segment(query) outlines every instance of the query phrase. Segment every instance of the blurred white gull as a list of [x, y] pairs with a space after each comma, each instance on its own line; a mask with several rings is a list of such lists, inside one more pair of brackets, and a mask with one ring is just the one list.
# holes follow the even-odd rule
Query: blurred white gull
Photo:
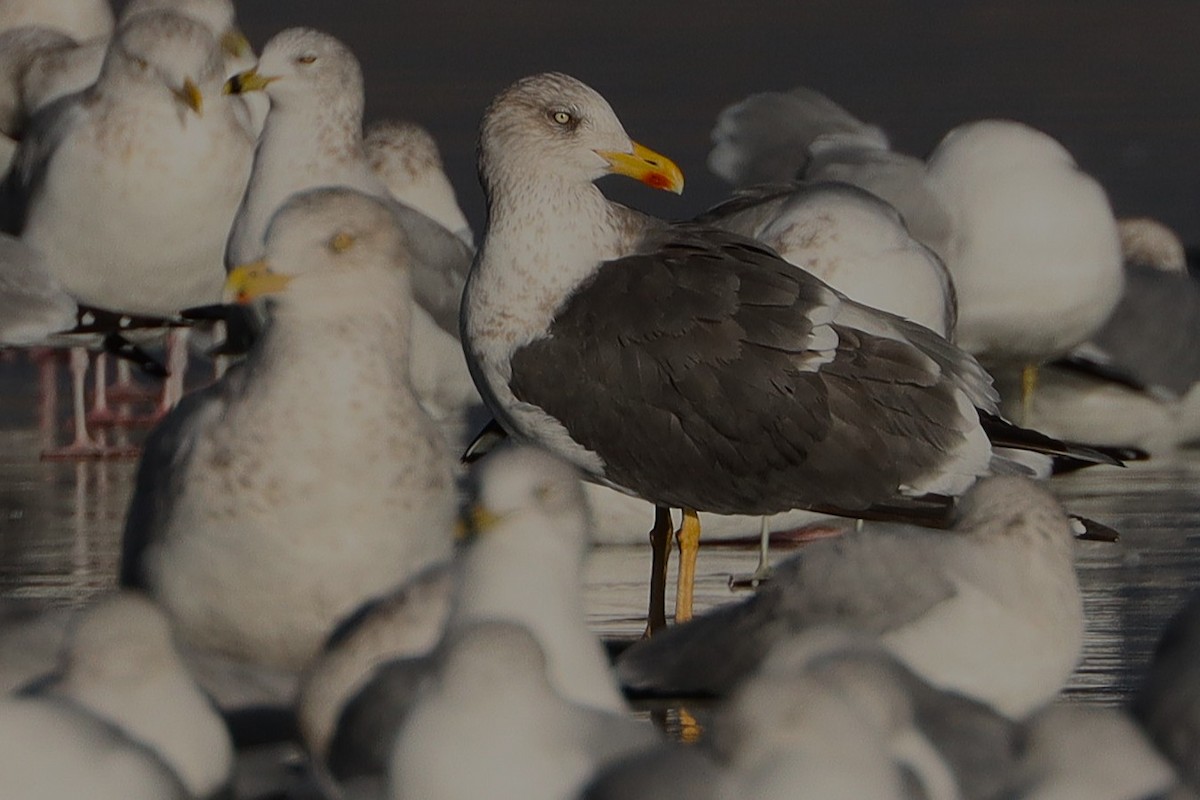
[[297, 670], [316, 652], [335, 622], [368, 598], [382, 593], [451, 553], [454, 504], [451, 458], [441, 437], [412, 394], [407, 364], [411, 298], [409, 242], [386, 204], [348, 189], [321, 189], [296, 195], [279, 211], [267, 232], [265, 262], [231, 272], [229, 288], [245, 302], [268, 293], [268, 327], [241, 367], [207, 390], [189, 396], [147, 439], [125, 531], [123, 581], [146, 587], [167, 610], [184, 641], [258, 663]]
[[446, 578], [441, 570], [421, 576], [362, 616], [358, 626], [339, 636], [310, 670], [297, 706], [307, 745], [318, 759], [327, 759], [332, 774], [341, 781], [364, 779], [381, 772], [383, 764], [371, 755], [389, 742], [411, 704], [413, 691], [430, 667], [418, 658], [433, 646], [428, 636], [445, 620], [446, 636], [477, 622], [495, 620], [518, 623], [535, 635], [545, 656], [548, 680], [560, 696], [579, 705], [616, 712], [626, 708], [604, 647], [589, 630], [582, 595], [584, 559], [588, 544], [588, 508], [577, 473], [569, 465], [541, 450], [509, 446], [492, 453], [475, 467], [476, 495], [469, 514], [470, 540], [457, 555]]
[[960, 500], [955, 527], [949, 531], [875, 523], [836, 539], [815, 543], [777, 567], [774, 580], [752, 598], [740, 604], [722, 607], [628, 649], [618, 661], [618, 676], [626, 687], [639, 691], [725, 694], [756, 666], [776, 642], [820, 624], [835, 624], [878, 636], [885, 647], [926, 682], [982, 701], [1016, 719], [1055, 696], [1075, 667], [1084, 638], [1082, 603], [1073, 565], [1075, 526], [1045, 489], [1021, 477], [995, 477], [982, 480]]
[[20, 239], [0, 234], [0, 347], [39, 344], [53, 334], [74, 328], [76, 320], [77, 304], [48, 271], [40, 255]]
[[167, 616], [146, 598], [130, 591], [104, 597], [79, 613], [66, 643], [58, 670], [35, 685], [37, 696], [66, 699], [114, 726], [130, 739], [155, 752], [175, 771], [193, 797], [214, 797], [231, 784], [234, 756], [233, 747], [226, 725], [207, 696], [203, 694], [175, 649]]
[[[254, 172], [229, 237], [227, 260], [229, 264], [251, 262], [262, 253], [264, 228], [274, 211], [295, 192], [322, 186], [346, 186], [380, 198], [392, 197], [368, 159], [362, 136], [364, 89], [360, 66], [354, 54], [336, 38], [312, 29], [294, 28], [279, 33], [266, 44], [257, 68], [231, 78], [230, 87], [241, 94], [263, 90], [272, 102], [255, 156]], [[396, 201], [391, 206], [407, 235], [412, 256], [413, 295], [415, 299], [411, 353], [413, 382], [426, 410], [438, 420], [456, 422], [466, 406], [477, 402], [475, 392], [464, 379], [465, 365], [457, 339], [459, 302], [472, 251], [461, 239], [420, 211]]]
[[546, 656], [536, 637], [525, 628], [512, 622], [484, 621], [454, 631], [438, 653], [435, 678], [422, 688], [396, 739], [388, 768], [388, 796], [394, 800], [449, 800], [453, 798], [486, 797], [496, 800], [554, 800], [571, 797], [601, 763], [658, 742], [653, 726], [627, 716], [576, 704], [562, 697], [549, 678]]

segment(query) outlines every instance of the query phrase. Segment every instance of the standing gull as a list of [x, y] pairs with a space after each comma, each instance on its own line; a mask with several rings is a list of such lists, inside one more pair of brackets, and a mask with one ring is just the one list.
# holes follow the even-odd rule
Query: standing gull
[[518, 440], [538, 442], [581, 468], [589, 477], [657, 504], [650, 628], [661, 627], [671, 507], [684, 508], [677, 620], [689, 617], [701, 511], [763, 515], [799, 507], [859, 517], [882, 505], [929, 508], [916, 499], [927, 494], [958, 495], [989, 470], [993, 455], [989, 434], [1025, 436], [998, 419], [990, 378], [972, 358], [924, 327], [855, 303], [751, 240], [699, 225], [671, 225], [607, 200], [592, 181], [608, 173], [625, 174], [655, 187], [681, 191], [683, 178], [674, 163], [632, 141], [603, 97], [574, 78], [553, 72], [522, 79], [497, 96], [484, 116], [480, 137], [480, 173], [488, 204], [487, 232], [464, 293], [462, 338], [475, 382], [500, 424]]
[[349, 189], [323, 189], [296, 195], [277, 215], [266, 235], [267, 261], [231, 273], [231, 286], [245, 301], [270, 292], [268, 327], [243, 366], [203, 393], [190, 395], [147, 441], [125, 530], [123, 581], [146, 587], [167, 610], [185, 642], [263, 664], [296, 670], [313, 655], [334, 623], [369, 597], [382, 593], [426, 566], [449, 557], [453, 516], [452, 463], [440, 436], [414, 399], [408, 377], [409, 249], [387, 206]]

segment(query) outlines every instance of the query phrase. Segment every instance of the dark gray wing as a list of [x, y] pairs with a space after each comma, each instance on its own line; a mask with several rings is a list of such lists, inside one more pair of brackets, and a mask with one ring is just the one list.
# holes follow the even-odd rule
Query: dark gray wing
[[762, 514], [823, 504], [854, 510], [895, 500], [900, 486], [940, 473], [951, 453], [977, 421], [964, 420], [956, 392], [964, 389], [976, 405], [995, 404], [988, 377], [971, 358], [920, 325], [856, 304], [751, 240], [702, 227], [678, 226], [652, 234], [643, 253], [606, 263], [562, 304], [546, 336], [518, 349], [512, 357], [510, 387], [518, 399], [540, 407], [563, 424], [577, 442], [601, 456], [607, 479], [657, 504], [724, 513]]
[[62, 142], [87, 118], [86, 91], [59, 98], [38, 111], [30, 121], [14, 155], [12, 164], [0, 189], [0, 231], [19, 236], [24, 226], [30, 205], [35, 199], [53, 156]]
[[832, 624], [877, 636], [905, 625], [956, 594], [953, 586], [934, 561], [927, 559], [904, 525], [880, 525], [808, 546], [803, 552], [778, 564], [769, 584], [755, 596], [739, 604], [722, 607], [635, 644], [623, 653], [616, 666], [623, 687], [638, 692], [673, 695], [706, 694], [723, 696], [759, 666], [771, 648], [780, 641], [819, 625]]
[[866, 124], [820, 93], [804, 87], [798, 87], [788, 92], [766, 92], [753, 95], [721, 111], [711, 135], [714, 146], [708, 158], [709, 170], [736, 186], [786, 182], [803, 175], [810, 157], [809, 149], [817, 138], [840, 134], [852, 134], [878, 148], [887, 148], [887, 138], [880, 129]]

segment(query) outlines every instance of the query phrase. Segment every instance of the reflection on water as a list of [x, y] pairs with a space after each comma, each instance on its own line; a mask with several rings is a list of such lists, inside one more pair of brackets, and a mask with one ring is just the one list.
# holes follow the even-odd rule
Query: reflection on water
[[[1120, 469], [1097, 468], [1054, 480], [1053, 487], [1072, 511], [1107, 523], [1123, 533], [1120, 544], [1080, 543], [1078, 561], [1089, 627], [1083, 660], [1067, 691], [1070, 696], [1106, 703], [1117, 703], [1134, 691], [1163, 624], [1200, 582], [1200, 453], [1194, 452]], [[120, 530], [136, 467], [133, 461], [66, 463], [41, 462], [33, 372], [23, 363], [0, 363], [0, 597], [36, 598], [55, 604], [77, 604], [114, 585], [118, 567]], [[641, 547], [604, 547], [593, 552], [586, 567], [586, 594], [592, 626], [605, 637], [630, 638], [640, 635], [644, 622], [649, 550]], [[728, 576], [752, 571], [758, 560], [754, 548], [706, 547], [701, 552], [696, 593], [698, 609], [738, 599], [727, 587]], [[673, 717], [672, 723], [686, 728], [688, 722]]]

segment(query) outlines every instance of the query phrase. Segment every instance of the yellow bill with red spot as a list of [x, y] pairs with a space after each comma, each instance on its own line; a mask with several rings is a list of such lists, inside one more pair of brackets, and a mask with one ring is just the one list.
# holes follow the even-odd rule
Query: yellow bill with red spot
[[634, 141], [632, 152], [606, 151], [595, 151], [610, 164], [610, 172], [633, 178], [653, 188], [681, 194], [684, 187], [684, 178], [682, 172], [676, 164], [668, 158]]
[[225, 303], [247, 304], [264, 295], [281, 292], [294, 277], [273, 272], [263, 260], [235, 267], [228, 275], [224, 286], [223, 299]]

